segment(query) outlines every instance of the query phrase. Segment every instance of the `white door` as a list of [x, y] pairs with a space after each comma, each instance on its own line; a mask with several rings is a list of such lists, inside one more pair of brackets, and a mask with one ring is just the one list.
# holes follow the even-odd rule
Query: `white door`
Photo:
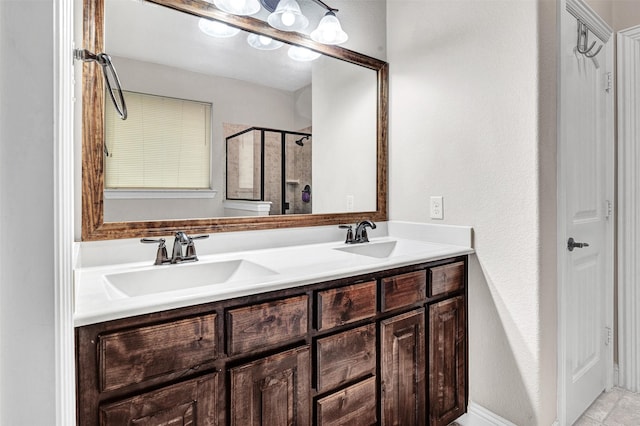
[[[561, 424], [571, 425], [588, 407], [608, 385], [607, 374], [610, 365], [610, 334], [612, 294], [612, 246], [613, 224], [612, 207], [613, 163], [611, 115], [612, 90], [607, 82], [613, 76], [608, 68], [610, 42], [592, 59], [576, 50], [578, 27], [578, 20], [565, 10], [562, 22], [561, 95], [559, 161], [559, 223], [560, 313], [559, 347], [560, 353], [560, 392], [564, 392], [564, 409], [560, 406]], [[589, 30], [589, 47], [594, 40], [596, 44], [589, 54], [594, 53], [603, 43]], [[570, 237], [574, 243], [570, 250]]]

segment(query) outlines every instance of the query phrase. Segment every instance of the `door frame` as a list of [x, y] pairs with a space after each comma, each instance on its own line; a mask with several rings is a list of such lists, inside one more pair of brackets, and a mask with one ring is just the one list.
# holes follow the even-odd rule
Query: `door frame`
[[640, 304], [640, 298], [637, 289], [638, 282], [635, 264], [640, 248], [640, 231], [636, 224], [635, 215], [640, 207], [640, 201], [637, 196], [636, 171], [640, 165], [640, 156], [635, 145], [640, 134], [640, 120], [636, 117], [640, 107], [640, 97], [635, 95], [640, 89], [640, 80], [636, 71], [640, 65], [640, 54], [637, 49], [640, 44], [640, 24], [617, 32], [617, 43], [618, 147], [618, 211], [618, 320], [617, 338], [618, 348], [618, 362], [619, 370], [615, 383], [635, 392], [640, 391], [640, 377], [637, 360], [640, 348], [637, 338], [639, 323], [635, 320]]
[[614, 74], [613, 69], [614, 47], [613, 29], [582, 0], [561, 0], [558, 4], [558, 85], [557, 112], [558, 116], [557, 137], [557, 268], [558, 326], [557, 330], [557, 412], [558, 424], [562, 426], [567, 424], [567, 398], [565, 382], [567, 371], [566, 365], [567, 321], [567, 296], [565, 291], [567, 255], [567, 235], [566, 207], [563, 200], [566, 200], [566, 182], [564, 178], [566, 147], [562, 138], [566, 124], [562, 121], [565, 115], [562, 109], [564, 97], [563, 84], [563, 73], [565, 66], [562, 48], [563, 13], [568, 12], [588, 25], [590, 32], [598, 37], [600, 42], [607, 46], [605, 57], [599, 59], [604, 62], [603, 66], [610, 71], [612, 96], [607, 97], [605, 126], [607, 137], [605, 152], [606, 166], [605, 189], [610, 211], [605, 240], [606, 265], [604, 274], [607, 282], [604, 304], [605, 320], [608, 333], [603, 333], [609, 340], [606, 356], [605, 387], [609, 390], [613, 385], [614, 364], [613, 360], [614, 294], [614, 257], [615, 235], [615, 172], [614, 119]]

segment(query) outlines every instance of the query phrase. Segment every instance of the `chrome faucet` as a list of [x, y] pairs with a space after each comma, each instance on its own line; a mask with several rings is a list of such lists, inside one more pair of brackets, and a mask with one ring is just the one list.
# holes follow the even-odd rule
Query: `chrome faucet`
[[[183, 256], [183, 251], [182, 246], [187, 246], [189, 243], [190, 237], [188, 237], [186, 233], [181, 231], [177, 231], [175, 235], [172, 253], [171, 259], [171, 263], [176, 263], [184, 261], [191, 260], [186, 258], [186, 256]], [[192, 260], [197, 260], [197, 258], [196, 258]]]
[[[144, 238], [140, 240], [143, 243], [157, 243], [159, 244], [154, 265], [160, 265], [170, 263], [172, 264], [191, 261], [197, 261], [198, 259], [195, 248], [194, 240], [199, 239], [204, 239], [210, 237], [207, 235], [202, 235], [191, 237], [182, 231], [177, 231], [175, 235], [171, 258], [168, 257], [166, 246], [166, 241], [164, 238], [156, 239]], [[186, 253], [183, 254], [183, 246], [186, 246]]]
[[355, 237], [351, 225], [339, 225], [339, 228], [343, 229], [347, 229], [347, 234], [345, 242], [347, 244], [365, 243], [369, 241], [366, 229], [368, 227], [372, 229], [376, 229], [376, 225], [371, 221], [365, 220], [356, 224]]
[[354, 243], [365, 243], [369, 241], [366, 229], [368, 226], [372, 229], [376, 229], [376, 225], [372, 221], [364, 220], [357, 224], [355, 231]]

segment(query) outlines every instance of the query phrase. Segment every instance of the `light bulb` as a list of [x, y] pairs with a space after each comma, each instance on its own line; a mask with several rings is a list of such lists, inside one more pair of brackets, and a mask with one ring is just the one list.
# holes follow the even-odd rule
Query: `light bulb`
[[308, 25], [308, 18], [302, 14], [300, 7], [296, 0], [279, 0], [278, 4], [274, 12], [269, 15], [267, 19], [268, 23], [273, 27], [285, 31], [297, 31], [299, 32], [305, 29]]
[[272, 50], [280, 48], [284, 44], [281, 42], [273, 39], [267, 36], [252, 33], [248, 35], [247, 40], [248, 44], [253, 47], [260, 50]]
[[311, 32], [310, 37], [315, 41], [325, 44], [334, 45], [343, 43], [348, 40], [348, 36], [342, 29], [340, 23], [333, 11], [328, 11], [320, 21], [316, 30]]
[[222, 38], [232, 37], [239, 33], [240, 29], [232, 27], [221, 22], [208, 20], [209, 19], [200, 18], [198, 23], [201, 31], [210, 36]]
[[262, 35], [261, 35], [258, 37], [259, 43], [265, 46], [269, 45], [273, 40], [269, 37]]
[[288, 11], [287, 11], [282, 14], [281, 20], [283, 24], [284, 25], [288, 27], [292, 26], [295, 22], [295, 18], [294, 14]]
[[300, 46], [291, 46], [288, 51], [288, 56], [292, 59], [298, 61], [305, 62], [312, 61], [320, 57], [322, 55], [319, 53], [311, 50]]

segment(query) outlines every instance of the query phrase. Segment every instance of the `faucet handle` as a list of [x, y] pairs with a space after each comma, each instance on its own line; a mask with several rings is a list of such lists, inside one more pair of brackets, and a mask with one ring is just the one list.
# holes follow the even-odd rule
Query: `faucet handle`
[[339, 225], [338, 227], [341, 229], [347, 229], [347, 234], [345, 242], [346, 244], [350, 244], [354, 242], [353, 231], [352, 226], [350, 225]]
[[143, 238], [139, 241], [142, 243], [158, 243], [158, 248], [154, 265], [161, 265], [170, 261], [167, 251], [166, 246], [166, 240], [163, 238], [155, 239], [147, 238]]
[[184, 255], [188, 258], [193, 258], [193, 260], [198, 260], [197, 258], [195, 246], [193, 240], [210, 238], [209, 237], [209, 235], [204, 234], [206, 235], [201, 235], [190, 237], [187, 239], [189, 240], [186, 248], [186, 255]]

